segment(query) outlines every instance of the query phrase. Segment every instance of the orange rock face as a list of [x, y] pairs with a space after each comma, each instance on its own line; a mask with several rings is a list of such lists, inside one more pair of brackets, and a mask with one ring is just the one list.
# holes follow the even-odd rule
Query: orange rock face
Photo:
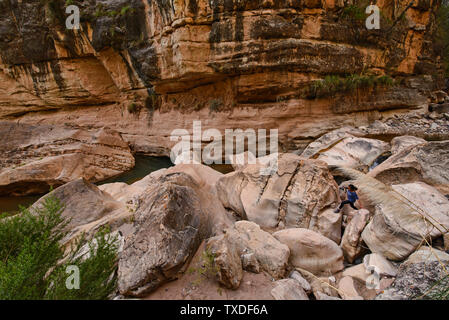
[[[433, 0], [417, 4], [407, 10], [403, 19], [398, 19], [408, 4], [407, 0], [396, 1], [394, 6], [388, 1], [378, 1], [382, 13], [381, 30], [366, 30], [365, 21], [356, 18], [347, 8], [358, 1], [329, 0], [231, 1], [180, 0], [175, 2], [134, 0], [101, 2], [72, 1], [81, 9], [81, 29], [71, 31], [64, 28], [65, 7], [52, 7], [37, 1], [2, 3], [0, 22], [0, 119], [28, 123], [63, 124], [93, 128], [107, 127], [119, 131], [134, 151], [166, 156], [175, 142], [169, 140], [171, 131], [178, 128], [192, 130], [192, 120], [203, 120], [203, 129], [248, 128], [278, 128], [282, 151], [302, 149], [312, 140], [330, 130], [345, 125], [365, 124], [381, 117], [383, 113], [392, 110], [402, 111], [420, 107], [427, 102], [424, 92], [438, 85], [434, 76], [439, 70], [439, 62], [432, 49], [432, 36], [437, 2]], [[324, 97], [312, 97], [309, 92], [313, 81], [332, 75], [346, 76], [355, 74], [389, 75], [403, 83], [396, 87], [374, 86], [347, 92], [336, 91]]]
[[116, 176], [134, 167], [135, 161], [127, 144], [118, 133], [111, 130], [103, 129], [96, 131], [91, 131], [60, 126], [19, 124], [1, 121], [0, 126], [0, 135], [2, 139], [0, 146], [0, 195], [12, 195], [37, 194], [45, 192], [51, 187], [56, 187], [79, 178], [83, 178], [92, 182], [102, 181], [110, 177]]

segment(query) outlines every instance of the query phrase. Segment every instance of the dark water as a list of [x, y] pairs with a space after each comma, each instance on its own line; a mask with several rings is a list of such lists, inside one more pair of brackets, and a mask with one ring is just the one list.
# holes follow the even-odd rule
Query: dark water
[[42, 196], [40, 195], [33, 195], [33, 196], [11, 197], [0, 197], [0, 213], [13, 212], [17, 212], [19, 209], [19, 205], [26, 207], [30, 206], [32, 204], [36, 201]]
[[377, 167], [377, 166], [381, 164], [385, 161], [391, 156], [391, 152], [386, 152], [388, 153], [383, 154], [376, 159], [370, 167], [369, 170], [370, 171]]
[[129, 184], [131, 184], [141, 179], [146, 176], [152, 172], [156, 171], [163, 168], [167, 168], [173, 166], [173, 165], [169, 157], [154, 157], [150, 156], [136, 155], [135, 158], [135, 167], [131, 170], [120, 175], [97, 183], [97, 185], [108, 184], [106, 183], [123, 182]]
[[[131, 184], [143, 178], [152, 172], [164, 168], [172, 167], [173, 165], [169, 157], [155, 157], [139, 155], [135, 155], [135, 166], [133, 169], [118, 176], [96, 183], [98, 185], [117, 182], [124, 182], [128, 184]], [[0, 213], [11, 212], [17, 212], [19, 209], [19, 205], [27, 207], [44, 195], [32, 195], [34, 196], [12, 197], [0, 197]], [[228, 173], [233, 171], [232, 166], [228, 165], [215, 165], [215, 164], [210, 167], [222, 173]]]
[[[152, 172], [163, 168], [167, 168], [173, 165], [169, 158], [159, 157], [154, 157], [137, 155], [135, 158], [135, 167], [131, 171], [124, 173], [119, 176], [97, 183], [98, 185], [115, 182], [124, 182], [128, 184], [131, 184], [141, 179]], [[20, 206], [28, 207], [44, 195], [32, 195], [34, 196], [10, 197], [0, 197], [0, 213], [18, 212]]]

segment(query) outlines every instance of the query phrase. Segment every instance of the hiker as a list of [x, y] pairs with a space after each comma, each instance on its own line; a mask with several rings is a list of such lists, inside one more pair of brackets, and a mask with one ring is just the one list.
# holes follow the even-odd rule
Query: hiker
[[[356, 192], [358, 189], [354, 185], [350, 184], [347, 189], [347, 200], [343, 201], [338, 208], [333, 212], [338, 213], [339, 213], [341, 209], [342, 209], [344, 205], [349, 204], [354, 210], [358, 210], [358, 208], [354, 206], [355, 202], [360, 199], [359, 198]], [[361, 209], [362, 207], [362, 205], [360, 201], [359, 200], [360, 207]], [[346, 189], [345, 186], [344, 189]]]

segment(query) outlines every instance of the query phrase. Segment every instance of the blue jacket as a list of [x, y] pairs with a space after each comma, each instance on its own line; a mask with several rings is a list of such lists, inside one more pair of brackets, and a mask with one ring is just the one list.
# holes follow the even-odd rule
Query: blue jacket
[[353, 203], [354, 203], [359, 199], [357, 193], [355, 192], [353, 192], [349, 190], [347, 190], [347, 197], [348, 201], [352, 202]]

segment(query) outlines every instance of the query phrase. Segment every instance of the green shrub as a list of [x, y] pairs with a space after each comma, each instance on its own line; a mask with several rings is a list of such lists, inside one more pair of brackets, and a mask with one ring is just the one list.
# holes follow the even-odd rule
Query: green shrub
[[[104, 5], [100, 3], [96, 5], [96, 10], [94, 15], [98, 18], [99, 17], [108, 16], [113, 18], [118, 17], [124, 16], [128, 13], [135, 13], [135, 9], [133, 8], [129, 5], [124, 6], [117, 10], [105, 10], [103, 6]], [[69, 1], [71, 0], [66, 0]]]
[[129, 5], [125, 5], [127, 6], [122, 7], [120, 11], [120, 15], [124, 16], [131, 8]]
[[437, 30], [435, 40], [435, 44], [440, 55], [441, 54], [445, 76], [445, 77], [449, 77], [449, 0], [443, 0], [440, 8], [437, 13]]
[[352, 20], [361, 21], [366, 19], [366, 15], [364, 10], [360, 7], [356, 5], [349, 5], [344, 8], [342, 12], [342, 18], [344, 18]]
[[209, 109], [211, 113], [214, 112], [219, 112], [221, 109], [222, 104], [223, 106], [223, 102], [219, 99], [211, 99], [209, 103]]
[[158, 100], [159, 98], [156, 92], [152, 89], [148, 91], [148, 97], [147, 97], [145, 102], [145, 106], [150, 112], [154, 112], [158, 107]]
[[136, 103], [130, 103], [127, 108], [128, 112], [130, 113], [134, 113], [138, 111], [138, 105], [137, 107]]
[[[59, 242], [67, 235], [65, 229], [70, 221], [61, 216], [63, 208], [59, 200], [49, 197], [43, 203], [39, 209], [27, 209], [21, 208], [21, 213], [12, 217], [0, 219], [0, 300], [31, 299], [104, 299], [112, 293], [116, 285], [115, 274], [117, 250], [114, 239], [107, 237], [104, 231], [99, 232], [94, 240], [87, 242], [83, 236], [78, 242], [78, 246], [71, 251], [68, 256], [64, 256], [64, 249]], [[80, 289], [66, 289], [65, 282], [68, 276], [65, 272], [67, 265], [75, 265], [79, 267], [80, 273]], [[90, 257], [83, 260], [77, 257], [85, 244], [90, 246]]]
[[307, 95], [308, 98], [317, 98], [329, 96], [334, 95], [340, 92], [345, 92], [355, 90], [362, 88], [371, 88], [377, 86], [389, 87], [395, 84], [394, 80], [390, 77], [385, 75], [385, 76], [376, 77], [372, 75], [367, 76], [354, 74], [343, 78], [339, 77], [335, 75], [329, 75], [324, 78], [325, 79], [313, 81], [309, 87], [309, 91]]
[[[117, 252], [118, 248], [117, 243], [117, 237], [112, 236], [108, 233], [108, 229], [102, 229], [97, 234], [94, 240], [87, 244], [89, 248], [87, 254], [77, 256], [81, 249], [83, 243], [85, 243], [85, 239], [80, 240], [75, 250], [72, 250], [72, 255], [68, 263], [58, 266], [51, 275], [50, 279], [50, 286], [45, 296], [46, 299], [59, 300], [63, 300], [74, 299], [78, 300], [85, 299], [107, 299], [109, 295], [113, 292], [116, 286], [116, 271]], [[65, 285], [67, 277], [66, 268], [68, 264], [78, 266], [81, 277], [80, 290], [68, 290]]]

